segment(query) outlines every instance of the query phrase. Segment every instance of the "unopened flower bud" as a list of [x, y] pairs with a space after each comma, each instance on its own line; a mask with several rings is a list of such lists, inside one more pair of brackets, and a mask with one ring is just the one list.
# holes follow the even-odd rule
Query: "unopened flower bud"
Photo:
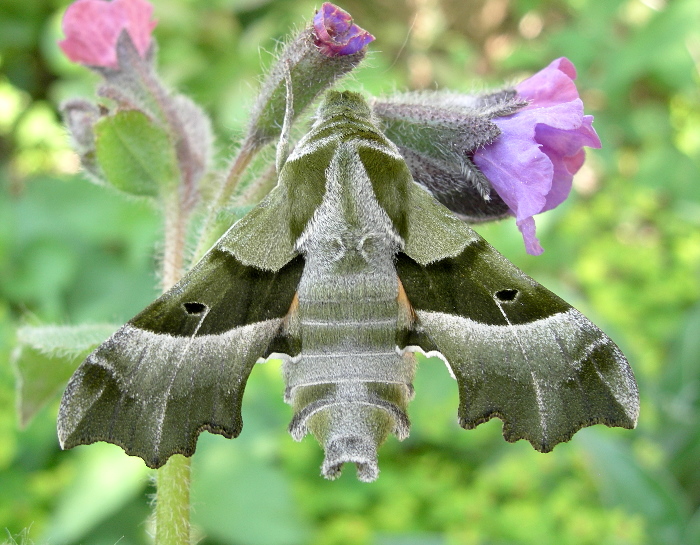
[[331, 3], [325, 3], [314, 19], [314, 24], [307, 27], [284, 47], [276, 62], [264, 80], [260, 93], [253, 108], [247, 140], [252, 147], [257, 148], [279, 137], [287, 106], [286, 95], [286, 75], [290, 73], [293, 98], [294, 117], [307, 108], [322, 91], [330, 87], [340, 78], [355, 68], [365, 56], [366, 45], [375, 38], [354, 24], [349, 14]]
[[63, 18], [62, 27], [66, 38], [58, 44], [71, 61], [90, 66], [117, 69], [119, 65], [117, 51], [117, 41], [122, 31], [127, 31], [141, 57], [145, 57], [151, 44], [151, 32], [157, 23], [151, 20], [153, 8], [146, 0], [114, 0], [110, 2], [103, 0], [78, 0], [68, 7]]
[[316, 44], [321, 52], [330, 57], [340, 56], [352, 54], [361, 50], [375, 38], [371, 34], [353, 23], [350, 14], [331, 3], [326, 2], [316, 14], [313, 21], [314, 28], [316, 35]]

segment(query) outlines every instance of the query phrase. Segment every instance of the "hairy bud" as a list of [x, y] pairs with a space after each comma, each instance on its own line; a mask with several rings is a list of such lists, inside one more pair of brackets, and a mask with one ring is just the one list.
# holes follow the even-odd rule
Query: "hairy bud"
[[93, 181], [103, 184], [104, 178], [96, 158], [96, 147], [94, 129], [96, 123], [104, 113], [95, 103], [82, 99], [70, 99], [61, 105], [61, 113], [72, 140], [73, 146], [79, 157], [83, 168]]
[[313, 25], [307, 26], [283, 48], [277, 60], [265, 78], [253, 109], [247, 138], [255, 148], [279, 138], [287, 107], [286, 90], [287, 73], [290, 77], [293, 97], [294, 118], [307, 108], [320, 93], [329, 88], [339, 79], [354, 69], [364, 58], [367, 44], [375, 38], [352, 23], [349, 14], [327, 2], [316, 16]]

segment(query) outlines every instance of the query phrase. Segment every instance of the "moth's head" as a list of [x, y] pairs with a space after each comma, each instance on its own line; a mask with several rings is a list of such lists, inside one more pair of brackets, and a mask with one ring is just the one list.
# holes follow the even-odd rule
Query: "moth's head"
[[334, 117], [341, 116], [365, 120], [370, 120], [372, 117], [372, 112], [369, 106], [361, 94], [350, 91], [332, 91], [327, 92], [323, 102], [320, 106], [317, 113], [317, 121], [323, 121]]

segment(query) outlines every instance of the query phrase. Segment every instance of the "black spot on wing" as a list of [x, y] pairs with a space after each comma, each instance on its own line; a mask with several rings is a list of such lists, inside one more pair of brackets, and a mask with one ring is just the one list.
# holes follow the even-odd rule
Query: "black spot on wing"
[[201, 303], [195, 302], [186, 302], [182, 304], [184, 309], [188, 314], [195, 315], [199, 315], [204, 313], [208, 308], [207, 306]]
[[495, 297], [503, 302], [511, 302], [515, 300], [518, 295], [518, 290], [514, 289], [504, 289], [496, 292]]
[[396, 263], [397, 271], [411, 304], [416, 310], [440, 312], [465, 317], [482, 324], [499, 325], [530, 323], [569, 309], [570, 305], [528, 277], [480, 238], [464, 248], [461, 254], [423, 266], [417, 263], [405, 254], [398, 254]]
[[286, 316], [300, 280], [304, 265], [303, 257], [298, 256], [277, 272], [267, 271], [244, 265], [232, 255], [214, 248], [173, 288], [154, 302], [131, 321], [133, 326], [152, 332], [187, 337], [193, 335], [216, 335], [237, 327]]

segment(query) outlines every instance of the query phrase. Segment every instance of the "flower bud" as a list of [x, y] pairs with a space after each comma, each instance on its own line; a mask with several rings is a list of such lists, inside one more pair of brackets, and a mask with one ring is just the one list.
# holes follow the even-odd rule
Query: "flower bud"
[[316, 44], [321, 52], [330, 57], [348, 55], [361, 50], [375, 38], [371, 34], [352, 23], [352, 19], [349, 13], [326, 1], [314, 17], [313, 24], [316, 35]]
[[110, 2], [103, 0], [78, 0], [68, 7], [63, 18], [62, 27], [66, 38], [58, 44], [71, 61], [91, 66], [117, 69], [119, 65], [117, 53], [117, 41], [122, 31], [127, 31], [141, 57], [145, 57], [151, 43], [151, 32], [157, 23], [151, 20], [153, 6], [144, 0], [114, 0]]
[[307, 27], [286, 45], [264, 80], [258, 97], [252, 111], [247, 140], [252, 147], [257, 148], [279, 137], [287, 106], [286, 95], [286, 74], [290, 73], [293, 98], [294, 119], [324, 90], [330, 87], [340, 78], [355, 68], [365, 56], [366, 45], [375, 38], [354, 24], [349, 14], [331, 3], [325, 3], [315, 17], [313, 25]]
[[60, 109], [65, 123], [71, 137], [74, 149], [78, 154], [83, 168], [95, 182], [104, 183], [103, 175], [96, 159], [96, 152], [94, 126], [103, 114], [98, 105], [83, 99], [71, 99], [62, 104]]
[[[167, 148], [152, 164], [163, 166], [158, 174], [141, 177], [152, 182], [129, 184], [113, 180], [127, 180], [130, 175], [122, 173], [117, 161], [109, 161], [110, 168], [96, 162], [112, 156], [102, 147], [95, 145], [95, 136], [89, 132], [95, 128], [83, 119], [91, 110], [78, 101], [69, 104], [64, 112], [86, 171], [130, 193], [156, 195], [161, 187], [173, 188], [172, 184], [161, 179], [179, 172], [181, 176], [183, 206], [190, 210], [198, 200], [199, 183], [208, 169], [211, 157], [212, 137], [210, 121], [204, 112], [190, 100], [167, 90], [158, 77], [154, 61], [156, 45], [150, 34], [156, 23], [151, 21], [152, 6], [144, 0], [79, 0], [69, 7], [64, 18], [64, 28], [67, 38], [60, 45], [71, 59], [86, 64], [105, 79], [98, 88], [98, 94], [111, 100], [115, 106], [107, 113], [113, 118], [124, 112], [139, 112], [145, 116], [126, 116], [112, 128], [138, 138], [138, 134], [132, 135], [128, 124], [134, 123], [133, 130], [137, 133], [145, 129], [145, 141], [157, 141]], [[170, 148], [177, 160], [177, 166], [170, 165]], [[102, 123], [102, 130], [107, 132], [108, 123]]]

